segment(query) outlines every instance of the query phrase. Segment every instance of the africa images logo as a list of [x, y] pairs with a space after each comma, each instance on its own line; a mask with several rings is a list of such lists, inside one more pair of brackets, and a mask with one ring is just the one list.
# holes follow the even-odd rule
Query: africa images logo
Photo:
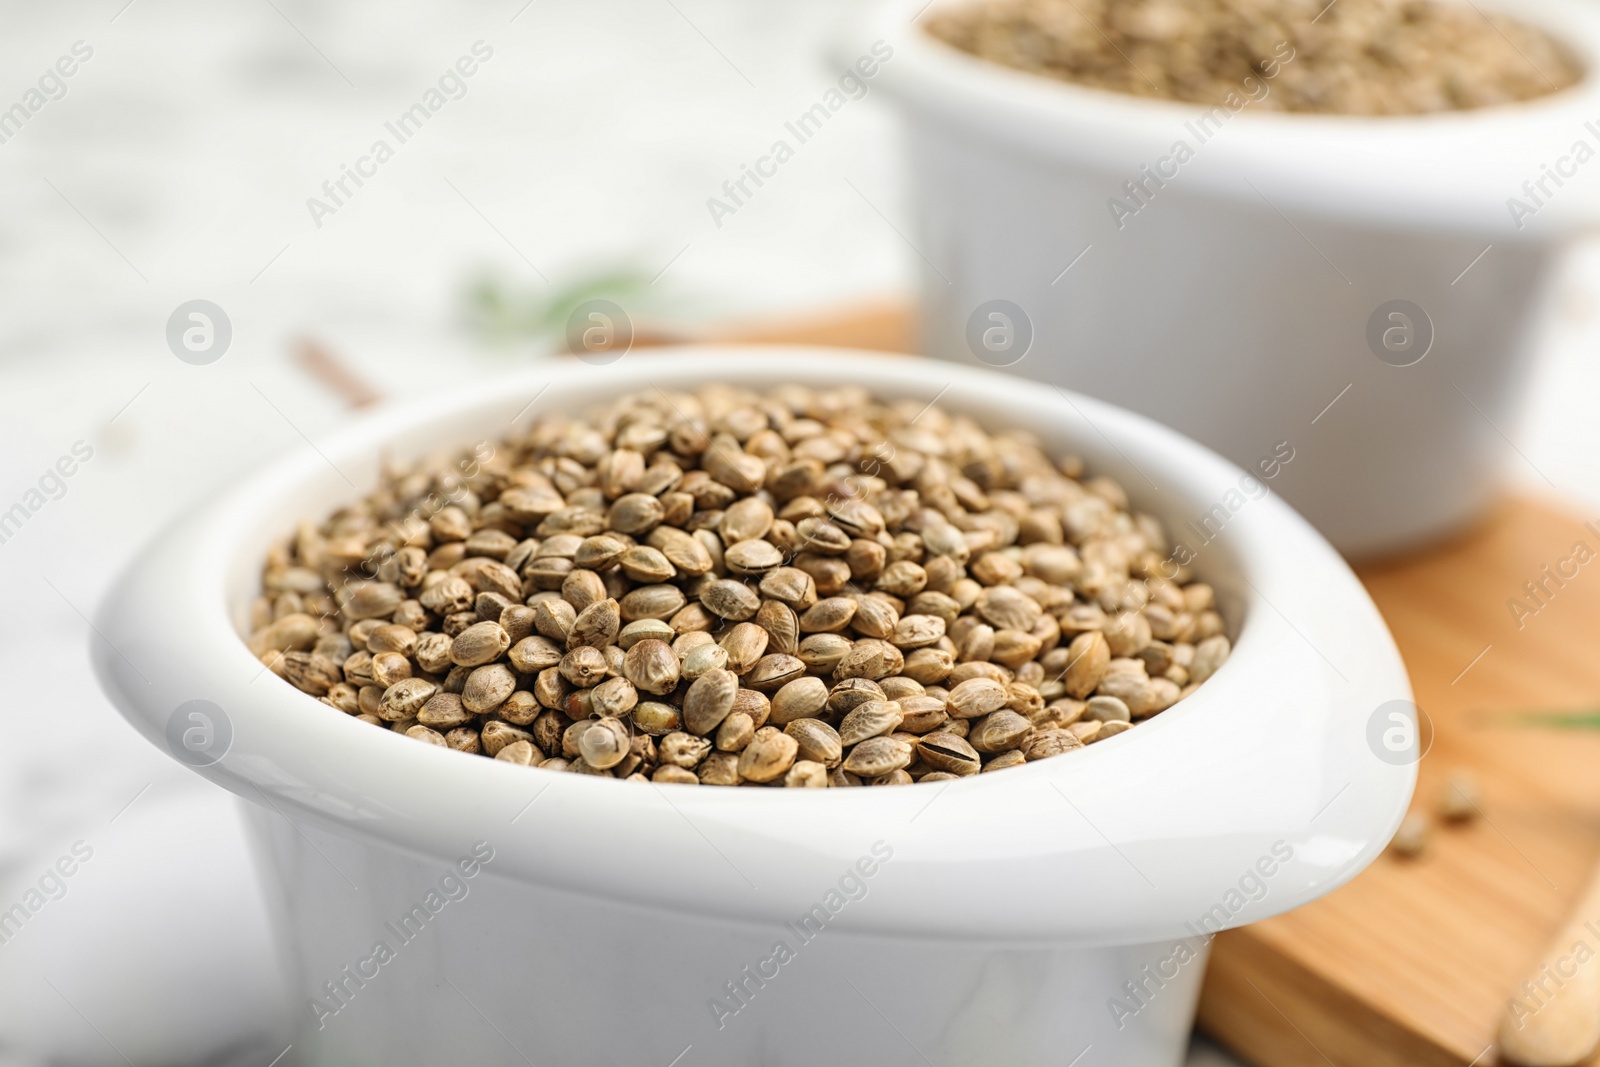
[[210, 766], [223, 759], [230, 747], [233, 738], [231, 722], [221, 707], [210, 701], [197, 699], [188, 701], [177, 707], [169, 717], [165, 733], [168, 748], [177, 759], [193, 767], [200, 768]]

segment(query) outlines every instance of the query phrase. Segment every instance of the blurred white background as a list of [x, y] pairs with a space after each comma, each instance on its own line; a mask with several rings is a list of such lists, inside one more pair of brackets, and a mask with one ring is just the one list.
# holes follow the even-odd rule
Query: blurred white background
[[[136, 738], [99, 696], [84, 655], [94, 603], [123, 560], [188, 504], [271, 455], [306, 447], [348, 415], [343, 400], [289, 358], [295, 338], [311, 334], [389, 397], [426, 392], [540, 357], [535, 343], [483, 349], [465, 328], [464, 293], [485, 272], [537, 296], [597, 270], [626, 269], [646, 278], [639, 305], [690, 332], [709, 323], [794, 315], [910, 294], [915, 253], [896, 231], [906, 229], [893, 117], [874, 95], [848, 106], [739, 212], [717, 227], [705, 204], [838, 77], [830, 53], [852, 4], [843, 0], [469, 0], [450, 3], [284, 0], [70, 0], [49, 5], [0, 2], [0, 111], [18, 102], [77, 41], [94, 53], [0, 150], [0, 513], [23, 498], [45, 470], [81, 440], [95, 455], [0, 548], [0, 671], [7, 680], [0, 773], [0, 909], [78, 839], [96, 849], [67, 891], [0, 949], [0, 1064], [267, 1063], [280, 1026], [269, 948], [227, 798]], [[1576, 499], [1588, 518], [1600, 514], [1600, 420], [1594, 420], [1600, 253], [1581, 252], [1554, 288], [1537, 381], [1520, 426], [1507, 426], [1507, 479]], [[319, 228], [305, 205], [379, 136], [479, 40], [494, 53], [439, 112]], [[232, 322], [233, 342], [220, 362], [194, 367], [174, 358], [163, 333], [174, 307], [197, 297], [219, 304]]]

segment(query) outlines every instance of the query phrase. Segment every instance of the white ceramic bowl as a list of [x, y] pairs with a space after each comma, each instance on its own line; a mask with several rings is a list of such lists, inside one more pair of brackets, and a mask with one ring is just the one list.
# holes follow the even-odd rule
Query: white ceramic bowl
[[[1378, 759], [1367, 743], [1368, 720], [1383, 703], [1410, 697], [1401, 661], [1375, 608], [1345, 564], [1309, 526], [1274, 496], [1248, 502], [1194, 567], [1216, 586], [1237, 640], [1232, 658], [1195, 694], [1136, 730], [1068, 756], [941, 786], [813, 792], [664, 787], [548, 773], [427, 746], [351, 719], [265, 674], [234, 632], [255, 592], [263, 551], [298, 519], [330, 509], [373, 480], [380, 453], [408, 456], [499, 434], [536, 411], [574, 410], [630, 390], [704, 383], [857, 383], [883, 396], [933, 400], [997, 426], [1022, 426], [1123, 482], [1139, 507], [1175, 522], [1239, 491], [1241, 471], [1179, 435], [1117, 408], [987, 371], [839, 350], [731, 347], [635, 355], [613, 366], [552, 365], [429, 402], [380, 412], [262, 472], [168, 530], [132, 567], [100, 610], [95, 665], [105, 689], [141, 733], [195, 764], [180, 735], [209, 725], [178, 710], [194, 699], [212, 702], [210, 763], [199, 772], [248, 800], [306, 1014], [292, 1057], [313, 1064], [519, 1063], [736, 1065], [1063, 1064], [1092, 1043], [1094, 1064], [1173, 1065], [1181, 1059], [1204, 961], [1203, 930], [1244, 923], [1303, 904], [1349, 879], [1380, 852], [1406, 808], [1415, 769]], [[443, 881], [463, 856], [475, 877]]]
[[[1354, 556], [1389, 552], [1438, 536], [1477, 515], [1493, 495], [1496, 467], [1504, 462], [1544, 283], [1562, 243], [1600, 219], [1600, 161], [1575, 162], [1574, 141], [1599, 148], [1600, 84], [1592, 74], [1574, 88], [1525, 104], [1438, 115], [1372, 118], [1271, 112], [1250, 107], [1199, 126], [1204, 107], [1090, 89], [988, 63], [942, 43], [910, 20], [926, 0], [881, 3], [837, 52], [855, 57], [862, 41], [885, 39], [894, 51], [874, 80], [905, 113], [915, 217], [910, 238], [922, 256], [922, 348], [931, 354], [972, 363], [980, 353], [967, 339], [969, 320], [986, 301], [1007, 299], [1031, 321], [1032, 350], [981, 351], [983, 361], [1125, 405], [1185, 432], [1248, 468], [1284, 441], [1297, 452], [1276, 488], [1341, 550]], [[1600, 66], [1600, 9], [1578, 0], [1523, 0], [1497, 6], [1551, 30], [1593, 70]], [[1112, 197], [1133, 208], [1127, 181], [1143, 181], [1149, 194], [1133, 216], [1112, 212]], [[1522, 186], [1543, 179], [1545, 163], [1569, 175], [1534, 197]], [[1390, 340], [1382, 360], [1368, 338], [1374, 319]], [[1514, 221], [1509, 197], [1538, 208]], [[1179, 167], [1173, 152], [1180, 139], [1194, 154]], [[1144, 177], [1145, 166], [1169, 175], [1159, 186]], [[1424, 314], [1385, 306], [1407, 300]]]

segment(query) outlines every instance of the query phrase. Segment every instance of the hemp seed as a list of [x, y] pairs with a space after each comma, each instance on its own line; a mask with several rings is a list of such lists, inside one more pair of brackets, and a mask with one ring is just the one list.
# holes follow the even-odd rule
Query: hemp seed
[[547, 414], [471, 463], [450, 456], [386, 470], [375, 493], [299, 530], [268, 554], [247, 645], [279, 677], [341, 713], [436, 746], [541, 770], [663, 783], [828, 788], [944, 781], [1070, 754], [1157, 715], [1217, 671], [1232, 649], [1211, 587], [1161, 569], [1166, 540], [1156, 520], [1129, 511], [1128, 494], [1107, 478], [1084, 479], [1080, 460], [1053, 461], [1030, 435], [1010, 428], [991, 434], [969, 418], [919, 403], [874, 401], [859, 389], [781, 388], [766, 396], [717, 385], [667, 398], [653, 391], [620, 397], [597, 411]]
[[738, 756], [738, 773], [743, 779], [760, 783], [770, 782], [784, 775], [795, 761], [799, 748], [797, 740], [774, 727], [768, 726], [756, 732]]
[[1450, 776], [1440, 793], [1439, 815], [1446, 820], [1453, 822], [1468, 822], [1478, 817], [1481, 811], [1482, 791], [1475, 776], [1463, 771], [1455, 771]]
[[[1247, 102], [1263, 110], [1361, 115], [1418, 114], [1485, 107], [1535, 98], [1567, 88], [1583, 76], [1582, 66], [1570, 51], [1540, 29], [1509, 16], [1431, 0], [1343, 0], [1325, 7], [1325, 0], [980, 0], [941, 8], [926, 21], [929, 33], [955, 47], [998, 64], [1103, 90], [1239, 109]], [[1126, 497], [1117, 486], [1097, 494], [1117, 511], [1126, 511]], [[1069, 534], [1083, 529], [1075, 520], [1064, 524]]]

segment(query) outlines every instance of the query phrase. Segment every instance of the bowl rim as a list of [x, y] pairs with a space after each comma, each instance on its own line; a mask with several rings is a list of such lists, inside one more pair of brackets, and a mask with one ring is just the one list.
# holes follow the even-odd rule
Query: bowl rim
[[[1598, 179], [1583, 168], [1551, 197], [1521, 226], [1514, 225], [1507, 199], [1527, 197], [1521, 183], [1541, 177], [1540, 164], [1558, 160], [1577, 137], [1600, 150], [1600, 132], [1590, 132], [1585, 122], [1600, 124], [1600, 12], [1576, 0], [1498, 0], [1492, 8], [1551, 33], [1584, 65], [1583, 76], [1573, 86], [1530, 100], [1469, 110], [1395, 116], [1271, 112], [1243, 107], [1224, 126], [1192, 146], [1197, 155], [1168, 183], [1215, 197], [1345, 220], [1493, 235], [1504, 241], [1546, 242], [1600, 224], [1600, 206], [1592, 192]], [[1086, 86], [1010, 67], [966, 53], [925, 31], [928, 14], [978, 0], [877, 0], [835, 41], [834, 55], [843, 62], [854, 61], [862, 41], [882, 40], [893, 48], [893, 58], [883, 62], [874, 81], [930, 130], [940, 128], [1020, 155], [1080, 167], [1106, 180], [1105, 196], [1120, 196], [1116, 179], [1140, 179], [1140, 164], [1154, 165], [1181, 139], [1191, 141], [1194, 120], [1216, 108]]]
[[[1381, 850], [1406, 809], [1416, 770], [1374, 760], [1359, 720], [1384, 700], [1409, 699], [1409, 684], [1387, 629], [1349, 568], [1290, 507], [1270, 493], [1235, 514], [1211, 567], [1237, 566], [1248, 605], [1233, 656], [1205, 687], [1138, 729], [1068, 756], [934, 788], [838, 790], [792, 797], [787, 789], [744, 790], [731, 799], [712, 789], [622, 783], [523, 768], [424, 745], [351, 719], [285, 684], [257, 684], [262, 672], [231, 624], [261, 557], [244, 551], [273, 537], [267, 515], [288, 499], [351, 497], [344, 473], [393, 445], [524, 412], [593, 401], [625, 388], [665, 388], [705, 380], [863, 384], [879, 394], [943, 396], [947, 410], [1005, 410], [1026, 426], [1073, 438], [1094, 469], [1121, 479], [1140, 506], [1155, 492], [1205, 504], [1244, 473], [1199, 445], [1123, 409], [984, 369], [845, 350], [773, 346], [703, 346], [629, 358], [616, 366], [550, 365], [367, 415], [318, 445], [281, 458], [176, 523], [133, 563], [100, 607], [93, 661], [104, 689], [135, 728], [162, 746], [181, 703], [201, 696], [224, 708], [234, 738], [226, 756], [198, 772], [256, 803], [369, 844], [447, 859], [477, 837], [494, 842], [498, 874], [638, 906], [772, 923], [806, 913], [820, 881], [837, 880], [881, 838], [894, 852], [870, 899], [838, 916], [841, 927], [869, 933], [943, 938], [1117, 944], [1181, 935], [1183, 918], [1194, 917], [1276, 840], [1299, 848], [1303, 861], [1284, 868], [1268, 897], [1230, 915], [1232, 926], [1295, 906], [1349, 879]], [[1015, 912], [952, 911], [952, 903], [1000, 886], [1027, 903]], [[1167, 796], [1166, 810], [1103, 810], [1116, 791]], [[1290, 743], [1277, 763], [1247, 724]], [[1307, 793], [1308, 780], [1343, 778], [1343, 785]], [[613, 840], [622, 854], [597, 857], [594, 841]], [[283, 527], [320, 509], [276, 515]], [[1224, 723], [1223, 704], [1249, 709]], [[1021, 798], [1055, 806], [1044, 814]]]

